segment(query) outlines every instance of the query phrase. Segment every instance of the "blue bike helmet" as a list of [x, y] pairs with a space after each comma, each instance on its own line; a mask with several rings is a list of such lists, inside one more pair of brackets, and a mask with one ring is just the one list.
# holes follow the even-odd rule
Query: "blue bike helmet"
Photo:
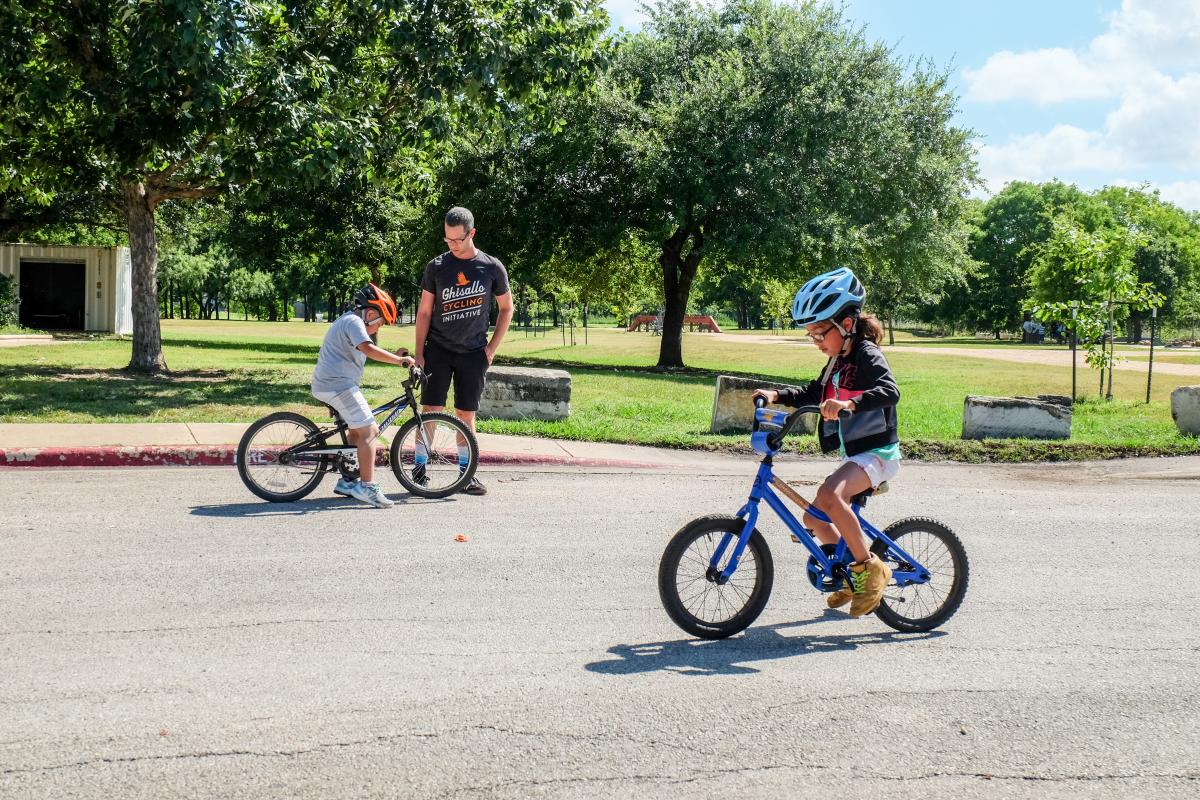
[[808, 281], [795, 295], [792, 308], [792, 317], [797, 325], [808, 325], [827, 320], [833, 321], [841, 331], [839, 322], [847, 315], [852, 314], [861, 309], [865, 300], [865, 288], [849, 269], [843, 267], [820, 275]]

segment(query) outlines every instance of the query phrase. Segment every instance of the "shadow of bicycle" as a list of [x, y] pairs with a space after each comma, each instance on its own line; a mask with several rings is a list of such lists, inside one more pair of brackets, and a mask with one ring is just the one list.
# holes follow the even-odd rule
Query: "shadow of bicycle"
[[923, 633], [867, 632], [856, 634], [787, 636], [784, 631], [824, 622], [849, 619], [845, 613], [827, 610], [823, 615], [815, 619], [749, 628], [742, 636], [714, 641], [695, 639], [685, 639], [661, 642], [616, 645], [608, 650], [616, 659], [593, 662], [584, 666], [588, 671], [610, 675], [625, 675], [659, 671], [667, 671], [687, 675], [736, 675], [757, 673], [758, 669], [746, 665], [750, 662], [855, 650], [861, 647], [931, 640], [946, 635], [943, 630]]
[[[373, 507], [359, 501], [335, 496], [301, 500], [289, 503], [271, 503], [262, 501], [239, 503], [204, 505], [192, 507], [190, 513], [197, 516], [223, 518], [257, 518], [302, 516], [315, 513], [373, 511]], [[438, 500], [434, 500], [416, 497], [408, 494], [397, 493], [387, 495], [399, 506], [437, 503], [458, 502], [454, 496]]]

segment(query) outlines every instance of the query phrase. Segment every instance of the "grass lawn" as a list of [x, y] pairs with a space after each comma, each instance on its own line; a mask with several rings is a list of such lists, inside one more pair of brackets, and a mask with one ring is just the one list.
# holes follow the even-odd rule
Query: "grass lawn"
[[[319, 418], [322, 412], [308, 394], [308, 383], [326, 324], [164, 320], [164, 353], [173, 374], [157, 378], [134, 377], [122, 371], [129, 358], [129, 341], [111, 337], [44, 346], [0, 348], [0, 422], [107, 422], [250, 421], [274, 410], [293, 410]], [[690, 369], [682, 373], [654, 372], [660, 338], [608, 328], [576, 333], [577, 346], [565, 346], [558, 330], [535, 336], [514, 330], [505, 341], [498, 363], [543, 364], [566, 368], [573, 378], [572, 418], [558, 423], [481, 421], [481, 430], [561, 438], [707, 448], [745, 448], [747, 437], [708, 434], [716, 374], [727, 373], [755, 375], [797, 384], [815, 375], [824, 361], [815, 348], [793, 335], [779, 345], [685, 333], [684, 354]], [[1112, 403], [1090, 399], [1076, 406], [1073, 439], [1066, 443], [960, 441], [963, 399], [968, 394], [1005, 395], [1070, 394], [1069, 369], [963, 357], [956, 349], [981, 346], [977, 339], [945, 344], [946, 354], [905, 352], [905, 343], [925, 344], [923, 337], [898, 337], [897, 347], [885, 349], [901, 387], [901, 435], [909, 456], [966, 460], [1099, 457], [1143, 453], [1200, 453], [1200, 441], [1179, 436], [1169, 414], [1169, 393], [1179, 385], [1200, 383], [1200, 379], [1162, 374], [1155, 376], [1153, 402], [1144, 404], [1145, 375], [1117, 370]], [[370, 400], [383, 401], [397, 392], [402, 371], [369, 362], [363, 384]], [[391, 349], [412, 343], [412, 327], [384, 329], [380, 344]], [[1081, 393], [1095, 397], [1098, 374], [1080, 369]], [[812, 437], [796, 440], [801, 448], [815, 449]]]

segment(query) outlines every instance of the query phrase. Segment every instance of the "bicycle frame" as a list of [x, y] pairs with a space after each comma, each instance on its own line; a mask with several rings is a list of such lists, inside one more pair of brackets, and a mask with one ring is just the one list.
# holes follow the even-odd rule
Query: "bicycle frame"
[[[786, 417], [781, 432], [771, 435], [757, 430], [752, 439], [757, 451], [764, 453], [747, 502], [735, 515], [745, 521], [736, 545], [724, 569], [719, 571], [717, 583], [726, 583], [737, 567], [759, 518], [761, 501], [765, 501], [790, 531], [792, 540], [804, 546], [816, 564], [822, 590], [832, 591], [840, 587], [841, 580], [849, 580], [848, 567], [851, 561], [845, 540], [840, 538], [831, 559], [812, 534], [794, 515], [772, 487], [778, 489], [815, 519], [827, 523], [832, 522], [823, 511], [802, 497], [773, 473], [773, 455], [781, 446], [784, 436], [801, 414], [816, 410], [805, 407]], [[851, 503], [851, 508], [866, 535], [872, 542], [881, 541], [886, 545], [889, 555], [899, 561], [901, 568], [893, 570], [893, 579], [898, 587], [927, 582], [931, 578], [928, 569], [907, 553], [885, 534], [862, 517], [860, 503]], [[716, 548], [710, 561], [709, 570], [715, 572], [734, 537], [726, 532]], [[756, 409], [755, 427], [761, 422], [778, 423], [783, 415], [769, 410]]]
[[[309, 436], [302, 442], [283, 451], [280, 455], [280, 463], [286, 460], [296, 463], [312, 462], [327, 470], [335, 469], [337, 460], [348, 452], [356, 453], [357, 449], [349, 443], [346, 434], [349, 426], [338, 416], [336, 425], [320, 429]], [[387, 430], [395, 420], [405, 409], [411, 408], [420, 425], [421, 416], [411, 382], [406, 380], [403, 384], [405, 391], [400, 395], [372, 410], [372, 414], [377, 420], [382, 414], [387, 415], [378, 425], [380, 434]], [[330, 445], [328, 440], [335, 435], [341, 436], [341, 445]], [[424, 436], [424, 428], [422, 424], [419, 429]]]

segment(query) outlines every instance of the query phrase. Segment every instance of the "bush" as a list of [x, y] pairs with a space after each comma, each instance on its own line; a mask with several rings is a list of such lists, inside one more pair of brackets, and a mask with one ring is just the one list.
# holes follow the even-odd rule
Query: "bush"
[[19, 299], [14, 281], [11, 277], [0, 275], [0, 327], [17, 327], [19, 316]]

